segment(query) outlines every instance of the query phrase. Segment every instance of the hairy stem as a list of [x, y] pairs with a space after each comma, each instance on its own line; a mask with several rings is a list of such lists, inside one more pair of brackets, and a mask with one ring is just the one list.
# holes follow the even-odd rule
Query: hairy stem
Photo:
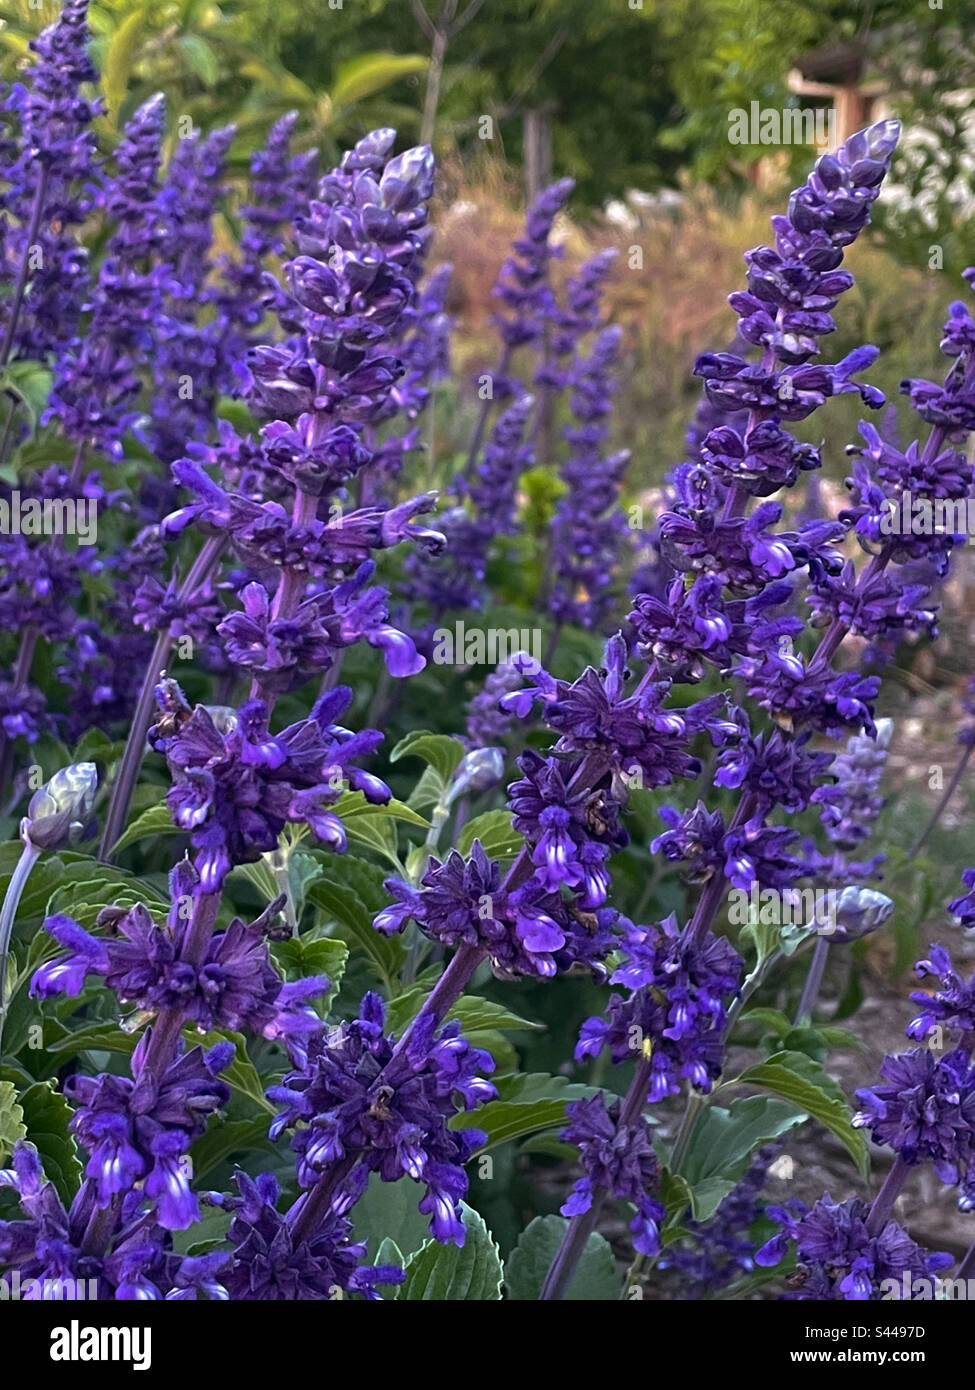
[[24, 847], [10, 879], [0, 912], [0, 1057], [2, 1057], [2, 1039], [9, 1001], [6, 995], [6, 979], [10, 942], [14, 923], [22, 894], [30, 874], [41, 852], [38, 848], [28, 842]]

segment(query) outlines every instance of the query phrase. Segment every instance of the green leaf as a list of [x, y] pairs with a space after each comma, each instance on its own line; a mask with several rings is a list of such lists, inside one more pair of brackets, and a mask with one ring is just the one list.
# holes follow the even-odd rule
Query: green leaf
[[[341, 878], [324, 875], [313, 884], [308, 895], [311, 903], [324, 911], [342, 929], [350, 944], [357, 944], [364, 950], [375, 972], [392, 992], [394, 981], [405, 957], [405, 949], [399, 937], [388, 937], [373, 927], [372, 919], [378, 909], [367, 908], [353, 884], [368, 883], [368, 877], [358, 869], [350, 871], [349, 860], [344, 856], [339, 859]], [[351, 861], [361, 866], [365, 861]], [[383, 892], [384, 901], [388, 903], [388, 896]], [[367, 870], [376, 866], [366, 865]]]
[[249, 1153], [256, 1150], [271, 1153], [277, 1153], [276, 1147], [268, 1137], [268, 1120], [264, 1115], [253, 1119], [241, 1120], [212, 1119], [207, 1129], [191, 1146], [190, 1155], [192, 1162], [194, 1179], [198, 1181], [212, 1172], [223, 1162], [236, 1153]]
[[185, 834], [173, 821], [168, 805], [164, 801], [150, 807], [139, 815], [127, 829], [112, 848], [111, 852], [114, 856], [130, 845], [148, 836], [158, 834]]
[[706, 1221], [727, 1194], [733, 1190], [747, 1169], [754, 1151], [807, 1118], [805, 1109], [773, 1098], [753, 1096], [733, 1101], [728, 1109], [713, 1105], [708, 1107], [699, 1121], [681, 1167], [680, 1175], [690, 1187], [691, 1204], [695, 1220]]
[[782, 1011], [765, 1007], [756, 1007], [744, 1010], [740, 1016], [739, 1022], [753, 1022], [781, 1037], [793, 1028], [792, 1020]]
[[408, 798], [407, 804], [413, 809], [420, 810], [436, 807], [440, 802], [444, 791], [442, 780], [434, 768], [427, 766], [413, 790]]
[[496, 809], [480, 815], [464, 826], [458, 840], [458, 850], [465, 857], [469, 854], [475, 839], [479, 840], [486, 854], [491, 858], [502, 859], [516, 855], [524, 843], [524, 839], [512, 826], [512, 813], [505, 809]]
[[406, 1256], [420, 1249], [429, 1236], [429, 1218], [418, 1211], [418, 1204], [424, 1195], [426, 1189], [406, 1176], [395, 1182], [384, 1182], [378, 1173], [373, 1173], [364, 1194], [355, 1207], [354, 1226], [355, 1239], [366, 1241], [368, 1263], [378, 1263], [378, 1250], [387, 1238], [394, 1241], [399, 1250]]
[[239, 1033], [228, 1030], [211, 1030], [201, 1039], [196, 1040], [206, 1052], [218, 1043], [229, 1041], [235, 1044], [236, 1051], [233, 1060], [219, 1075], [220, 1080], [272, 1115], [276, 1113], [275, 1106], [266, 1098], [264, 1084], [248, 1054], [245, 1037]]
[[[138, 1033], [123, 1032], [115, 1023], [97, 1023], [71, 1031], [55, 1020], [44, 1020], [44, 1046], [47, 1051], [66, 1056], [86, 1051], [114, 1053], [131, 1056], [138, 1041]], [[56, 1028], [61, 1034], [55, 1033]]]
[[344, 793], [332, 809], [342, 820], [349, 840], [366, 846], [390, 862], [402, 874], [394, 822], [399, 820], [428, 829], [428, 822], [406, 804], [394, 799], [385, 805], [375, 805], [367, 801], [360, 791]]
[[41, 414], [47, 405], [53, 381], [53, 373], [41, 362], [24, 359], [10, 363], [0, 374], [0, 389], [12, 392], [23, 404], [27, 412], [32, 428], [36, 427]]
[[202, 1211], [200, 1220], [183, 1230], [173, 1233], [173, 1248], [177, 1253], [195, 1256], [202, 1255], [224, 1244], [233, 1213], [225, 1209], [213, 1207], [209, 1208], [204, 1207]]
[[565, 1077], [543, 1074], [500, 1077], [496, 1083], [500, 1098], [480, 1106], [473, 1112], [457, 1114], [448, 1124], [452, 1129], [475, 1128], [487, 1133], [487, 1140], [477, 1152], [485, 1152], [509, 1141], [563, 1124], [565, 1120], [565, 1106], [569, 1101], [596, 1094], [596, 1088], [569, 1082]]
[[764, 1062], [751, 1066], [737, 1078], [737, 1083], [755, 1085], [799, 1106], [833, 1133], [846, 1148], [864, 1177], [869, 1173], [869, 1147], [864, 1133], [852, 1127], [852, 1112], [841, 1089], [820, 1064], [802, 1052], [782, 1051], [771, 1056]]
[[429, 829], [429, 822], [406, 804], [394, 798], [382, 805], [368, 802], [361, 791], [344, 792], [331, 810], [341, 818], [351, 834], [351, 826], [363, 818], [372, 819], [385, 817], [403, 821], [420, 827], [425, 830]]
[[272, 945], [272, 955], [275, 963], [286, 979], [291, 982], [322, 974], [327, 976], [331, 985], [330, 993], [322, 997], [323, 1012], [331, 1003], [341, 984], [349, 954], [349, 948], [345, 942], [336, 938], [322, 937], [311, 937], [307, 934]]
[[[526, 1020], [493, 1001], [476, 996], [462, 996], [446, 1015], [445, 1021], [460, 1021], [465, 1036], [484, 1030], [510, 1030], [543, 1029], [545, 1025]], [[430, 992], [430, 988], [414, 988], [398, 996], [387, 1008], [387, 1026], [390, 1032], [399, 1034], [419, 1012]]]
[[66, 1208], [70, 1205], [81, 1181], [82, 1171], [74, 1138], [68, 1128], [73, 1112], [65, 1097], [55, 1089], [52, 1082], [38, 1082], [26, 1089], [18, 1098], [27, 1138], [37, 1148], [45, 1174], [57, 1191]]
[[337, 108], [347, 106], [379, 92], [404, 77], [425, 71], [429, 61], [420, 55], [396, 55], [389, 53], [368, 53], [341, 65], [338, 70], [334, 86], [329, 94], [333, 106]]
[[25, 1136], [26, 1128], [23, 1122], [23, 1108], [17, 1103], [16, 1089], [13, 1083], [8, 1081], [0, 1081], [0, 1164], [4, 1163], [17, 1141]]
[[408, 755], [422, 758], [436, 771], [444, 788], [448, 785], [455, 770], [467, 751], [459, 740], [448, 736], [420, 730], [409, 734], [400, 741], [390, 754], [390, 762], [394, 763]]
[[[535, 1217], [523, 1232], [505, 1264], [504, 1281], [508, 1297], [511, 1301], [537, 1301], [546, 1275], [559, 1250], [569, 1223], [566, 1218], [555, 1215]], [[571, 1284], [563, 1296], [566, 1301], [618, 1301], [620, 1292], [620, 1280], [611, 1248], [603, 1236], [593, 1231], [586, 1243]]]
[[660, 1196], [666, 1212], [664, 1228], [679, 1226], [683, 1219], [685, 1213], [692, 1204], [691, 1188], [685, 1178], [665, 1168], [661, 1175]]
[[103, 84], [109, 110], [114, 120], [127, 92], [129, 80], [133, 70], [146, 13], [143, 9], [136, 9], [123, 20], [109, 41], [103, 71]]
[[398, 1301], [500, 1301], [503, 1271], [497, 1246], [479, 1213], [464, 1205], [464, 1222], [467, 1228], [464, 1246], [446, 1245], [430, 1239], [406, 1262], [406, 1281], [397, 1292]]
[[213, 87], [219, 79], [219, 64], [213, 48], [200, 34], [185, 34], [180, 37], [179, 45], [187, 64], [207, 87]]

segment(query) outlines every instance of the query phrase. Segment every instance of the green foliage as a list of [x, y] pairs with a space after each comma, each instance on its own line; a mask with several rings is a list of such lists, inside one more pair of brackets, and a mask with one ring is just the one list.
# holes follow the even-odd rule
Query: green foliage
[[[550, 1215], [534, 1218], [522, 1233], [515, 1248], [505, 1263], [504, 1280], [507, 1297], [514, 1301], [534, 1301], [538, 1299], [546, 1275], [561, 1246], [569, 1222], [563, 1217]], [[610, 1246], [603, 1236], [595, 1232], [589, 1236], [572, 1281], [564, 1295], [565, 1301], [616, 1301], [619, 1297], [620, 1280]]]
[[[689, 1200], [695, 1221], [706, 1221], [744, 1175], [755, 1151], [806, 1119], [807, 1111], [792, 1103], [766, 1096], [735, 1099], [727, 1109], [710, 1104], [697, 1125], [687, 1152], [681, 1164], [680, 1176], [687, 1189], [675, 1194], [679, 1208]], [[806, 1090], [812, 1097], [812, 1086]]]
[[838, 1138], [853, 1159], [863, 1176], [869, 1172], [869, 1145], [863, 1132], [852, 1127], [852, 1114], [841, 1089], [828, 1075], [820, 1064], [804, 1052], [782, 1051], [773, 1054], [765, 1061], [749, 1067], [737, 1078], [737, 1082], [755, 1085], [800, 1106]]
[[18, 1097], [18, 1104], [21, 1108], [26, 1139], [37, 1148], [45, 1174], [57, 1191], [65, 1207], [69, 1206], [81, 1180], [82, 1168], [74, 1139], [69, 1130], [69, 1125], [73, 1112], [65, 1097], [49, 1082], [39, 1082], [25, 1089]]
[[416, 1252], [408, 1258], [405, 1266], [406, 1280], [395, 1295], [399, 1301], [483, 1301], [500, 1300], [503, 1272], [498, 1248], [479, 1213], [465, 1206], [464, 1211], [466, 1237], [462, 1248], [429, 1240]]
[[4, 1163], [11, 1153], [16, 1142], [25, 1136], [26, 1128], [23, 1122], [23, 1110], [17, 1101], [16, 1087], [12, 1082], [0, 1080], [0, 1164]]

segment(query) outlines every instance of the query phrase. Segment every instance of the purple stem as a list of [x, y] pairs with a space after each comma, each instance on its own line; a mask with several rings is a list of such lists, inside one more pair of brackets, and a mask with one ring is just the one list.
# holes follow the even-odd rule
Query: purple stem
[[816, 945], [809, 966], [795, 1020], [797, 1027], [805, 1020], [811, 1021], [822, 983], [825, 966], [829, 950], [829, 940], [822, 935], [817, 938]]
[[[481, 401], [480, 410], [471, 438], [465, 470], [468, 475], [476, 463], [483, 441], [489, 414], [494, 399], [492, 395]], [[505, 344], [492, 377], [492, 382], [504, 376], [507, 372], [511, 357], [511, 345]]]
[[[592, 1190], [590, 1207], [583, 1213], [571, 1218], [561, 1246], [549, 1269], [539, 1296], [539, 1301], [556, 1301], [563, 1298], [573, 1279], [580, 1259], [590, 1236], [594, 1230], [603, 1204], [609, 1194], [608, 1189], [597, 1187]], [[636, 1069], [621, 1111], [619, 1129], [633, 1124], [645, 1104], [652, 1064], [650, 1058], [642, 1058]]]
[[0, 369], [6, 365], [12, 349], [26, 288], [31, 253], [35, 244], [43, 213], [48, 179], [47, 167], [42, 167], [40, 171], [34, 197], [26, 241], [9, 307], [9, 318], [0, 351]]
[[[146, 736], [151, 723], [155, 704], [155, 690], [167, 663], [175, 635], [171, 627], [160, 632], [149, 660], [121, 762], [112, 789], [99, 849], [99, 860], [111, 863], [113, 848], [123, 831], [144, 754]], [[179, 592], [178, 601], [185, 602], [207, 579], [219, 560], [224, 544], [223, 536], [214, 536], [207, 539]]]
[[879, 1235], [890, 1217], [894, 1203], [905, 1184], [911, 1170], [909, 1166], [899, 1154], [895, 1160], [873, 1202], [866, 1220], [866, 1229], [871, 1236]]

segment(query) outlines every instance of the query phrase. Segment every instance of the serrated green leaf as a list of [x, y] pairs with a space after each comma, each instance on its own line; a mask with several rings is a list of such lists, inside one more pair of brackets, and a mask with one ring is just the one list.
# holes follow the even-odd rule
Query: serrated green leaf
[[596, 1088], [570, 1082], [564, 1077], [540, 1074], [501, 1076], [496, 1083], [500, 1098], [480, 1106], [474, 1111], [456, 1114], [449, 1123], [452, 1129], [473, 1128], [486, 1132], [487, 1140], [476, 1152], [485, 1152], [512, 1140], [565, 1123], [565, 1106], [569, 1101], [597, 1094]]
[[736, 1079], [740, 1083], [758, 1086], [803, 1109], [833, 1133], [846, 1148], [864, 1177], [869, 1173], [869, 1148], [864, 1133], [852, 1127], [852, 1112], [841, 1089], [817, 1062], [803, 1052], [783, 1051], [770, 1056], [766, 1061], [750, 1067]]
[[[460, 1021], [465, 1036], [488, 1030], [513, 1030], [544, 1029], [544, 1025], [527, 1020], [493, 1001], [476, 996], [462, 996], [446, 1015], [445, 1021]], [[389, 1004], [387, 1011], [387, 1026], [390, 1032], [397, 1034], [418, 1014], [430, 992], [430, 987], [414, 988], [399, 996]]]
[[23, 1108], [18, 1104], [16, 1089], [13, 1083], [8, 1081], [0, 1081], [0, 1166], [4, 1163], [18, 1141], [26, 1135], [26, 1128], [23, 1121]]
[[74, 1138], [68, 1127], [74, 1113], [65, 1097], [55, 1089], [53, 1082], [38, 1082], [23, 1091], [18, 1098], [27, 1140], [37, 1148], [45, 1174], [54, 1186], [66, 1208], [70, 1206], [81, 1180], [82, 1168]]
[[[309, 892], [309, 901], [322, 910], [342, 929], [350, 945], [357, 945], [363, 949], [376, 973], [392, 992], [395, 979], [405, 957], [405, 949], [399, 937], [388, 937], [374, 928], [372, 924], [374, 912], [367, 908], [352, 885], [360, 875], [346, 874], [343, 882], [324, 874], [312, 886]], [[383, 896], [388, 903], [388, 895]]]
[[399, 820], [419, 827], [425, 830], [429, 829], [429, 822], [406, 804], [395, 798], [384, 804], [375, 804], [367, 801], [363, 793], [359, 791], [343, 793], [331, 810], [342, 819], [350, 834], [352, 825], [363, 819], [378, 819], [385, 818]]
[[517, 854], [524, 844], [524, 839], [512, 826], [512, 813], [504, 809], [496, 809], [480, 815], [464, 826], [458, 839], [458, 851], [466, 857], [470, 853], [474, 840], [479, 840], [486, 854], [491, 858], [502, 859]]
[[[508, 1298], [513, 1301], [537, 1301], [547, 1273], [561, 1246], [568, 1223], [566, 1218], [554, 1214], [535, 1218], [521, 1234], [504, 1267], [504, 1282]], [[562, 1297], [567, 1301], [618, 1301], [620, 1293], [620, 1280], [611, 1248], [603, 1236], [593, 1231], [584, 1248], [571, 1284]]]
[[354, 1208], [354, 1238], [366, 1242], [368, 1263], [377, 1263], [379, 1249], [387, 1238], [395, 1242], [405, 1257], [420, 1249], [429, 1236], [429, 1218], [418, 1211], [418, 1204], [425, 1194], [425, 1187], [405, 1177], [395, 1182], [384, 1182], [378, 1173], [372, 1173], [365, 1192]]
[[444, 790], [442, 780], [434, 768], [427, 766], [407, 800], [407, 805], [416, 810], [428, 809], [438, 805], [442, 798]]
[[430, 1240], [408, 1258], [406, 1265], [406, 1281], [397, 1291], [397, 1301], [500, 1301], [503, 1271], [497, 1246], [480, 1214], [465, 1205], [463, 1213], [466, 1236], [463, 1248]]
[[44, 1020], [44, 1044], [47, 1051], [65, 1056], [75, 1055], [84, 1051], [113, 1053], [130, 1056], [137, 1045], [139, 1034], [122, 1031], [115, 1023], [103, 1023], [91, 1024], [71, 1031], [55, 1020]]
[[336, 938], [323, 937], [311, 938], [306, 934], [283, 942], [275, 943], [271, 950], [275, 964], [289, 982], [324, 974], [330, 980], [331, 990], [319, 1001], [324, 1017], [341, 984], [349, 954], [349, 948], [345, 942]]

